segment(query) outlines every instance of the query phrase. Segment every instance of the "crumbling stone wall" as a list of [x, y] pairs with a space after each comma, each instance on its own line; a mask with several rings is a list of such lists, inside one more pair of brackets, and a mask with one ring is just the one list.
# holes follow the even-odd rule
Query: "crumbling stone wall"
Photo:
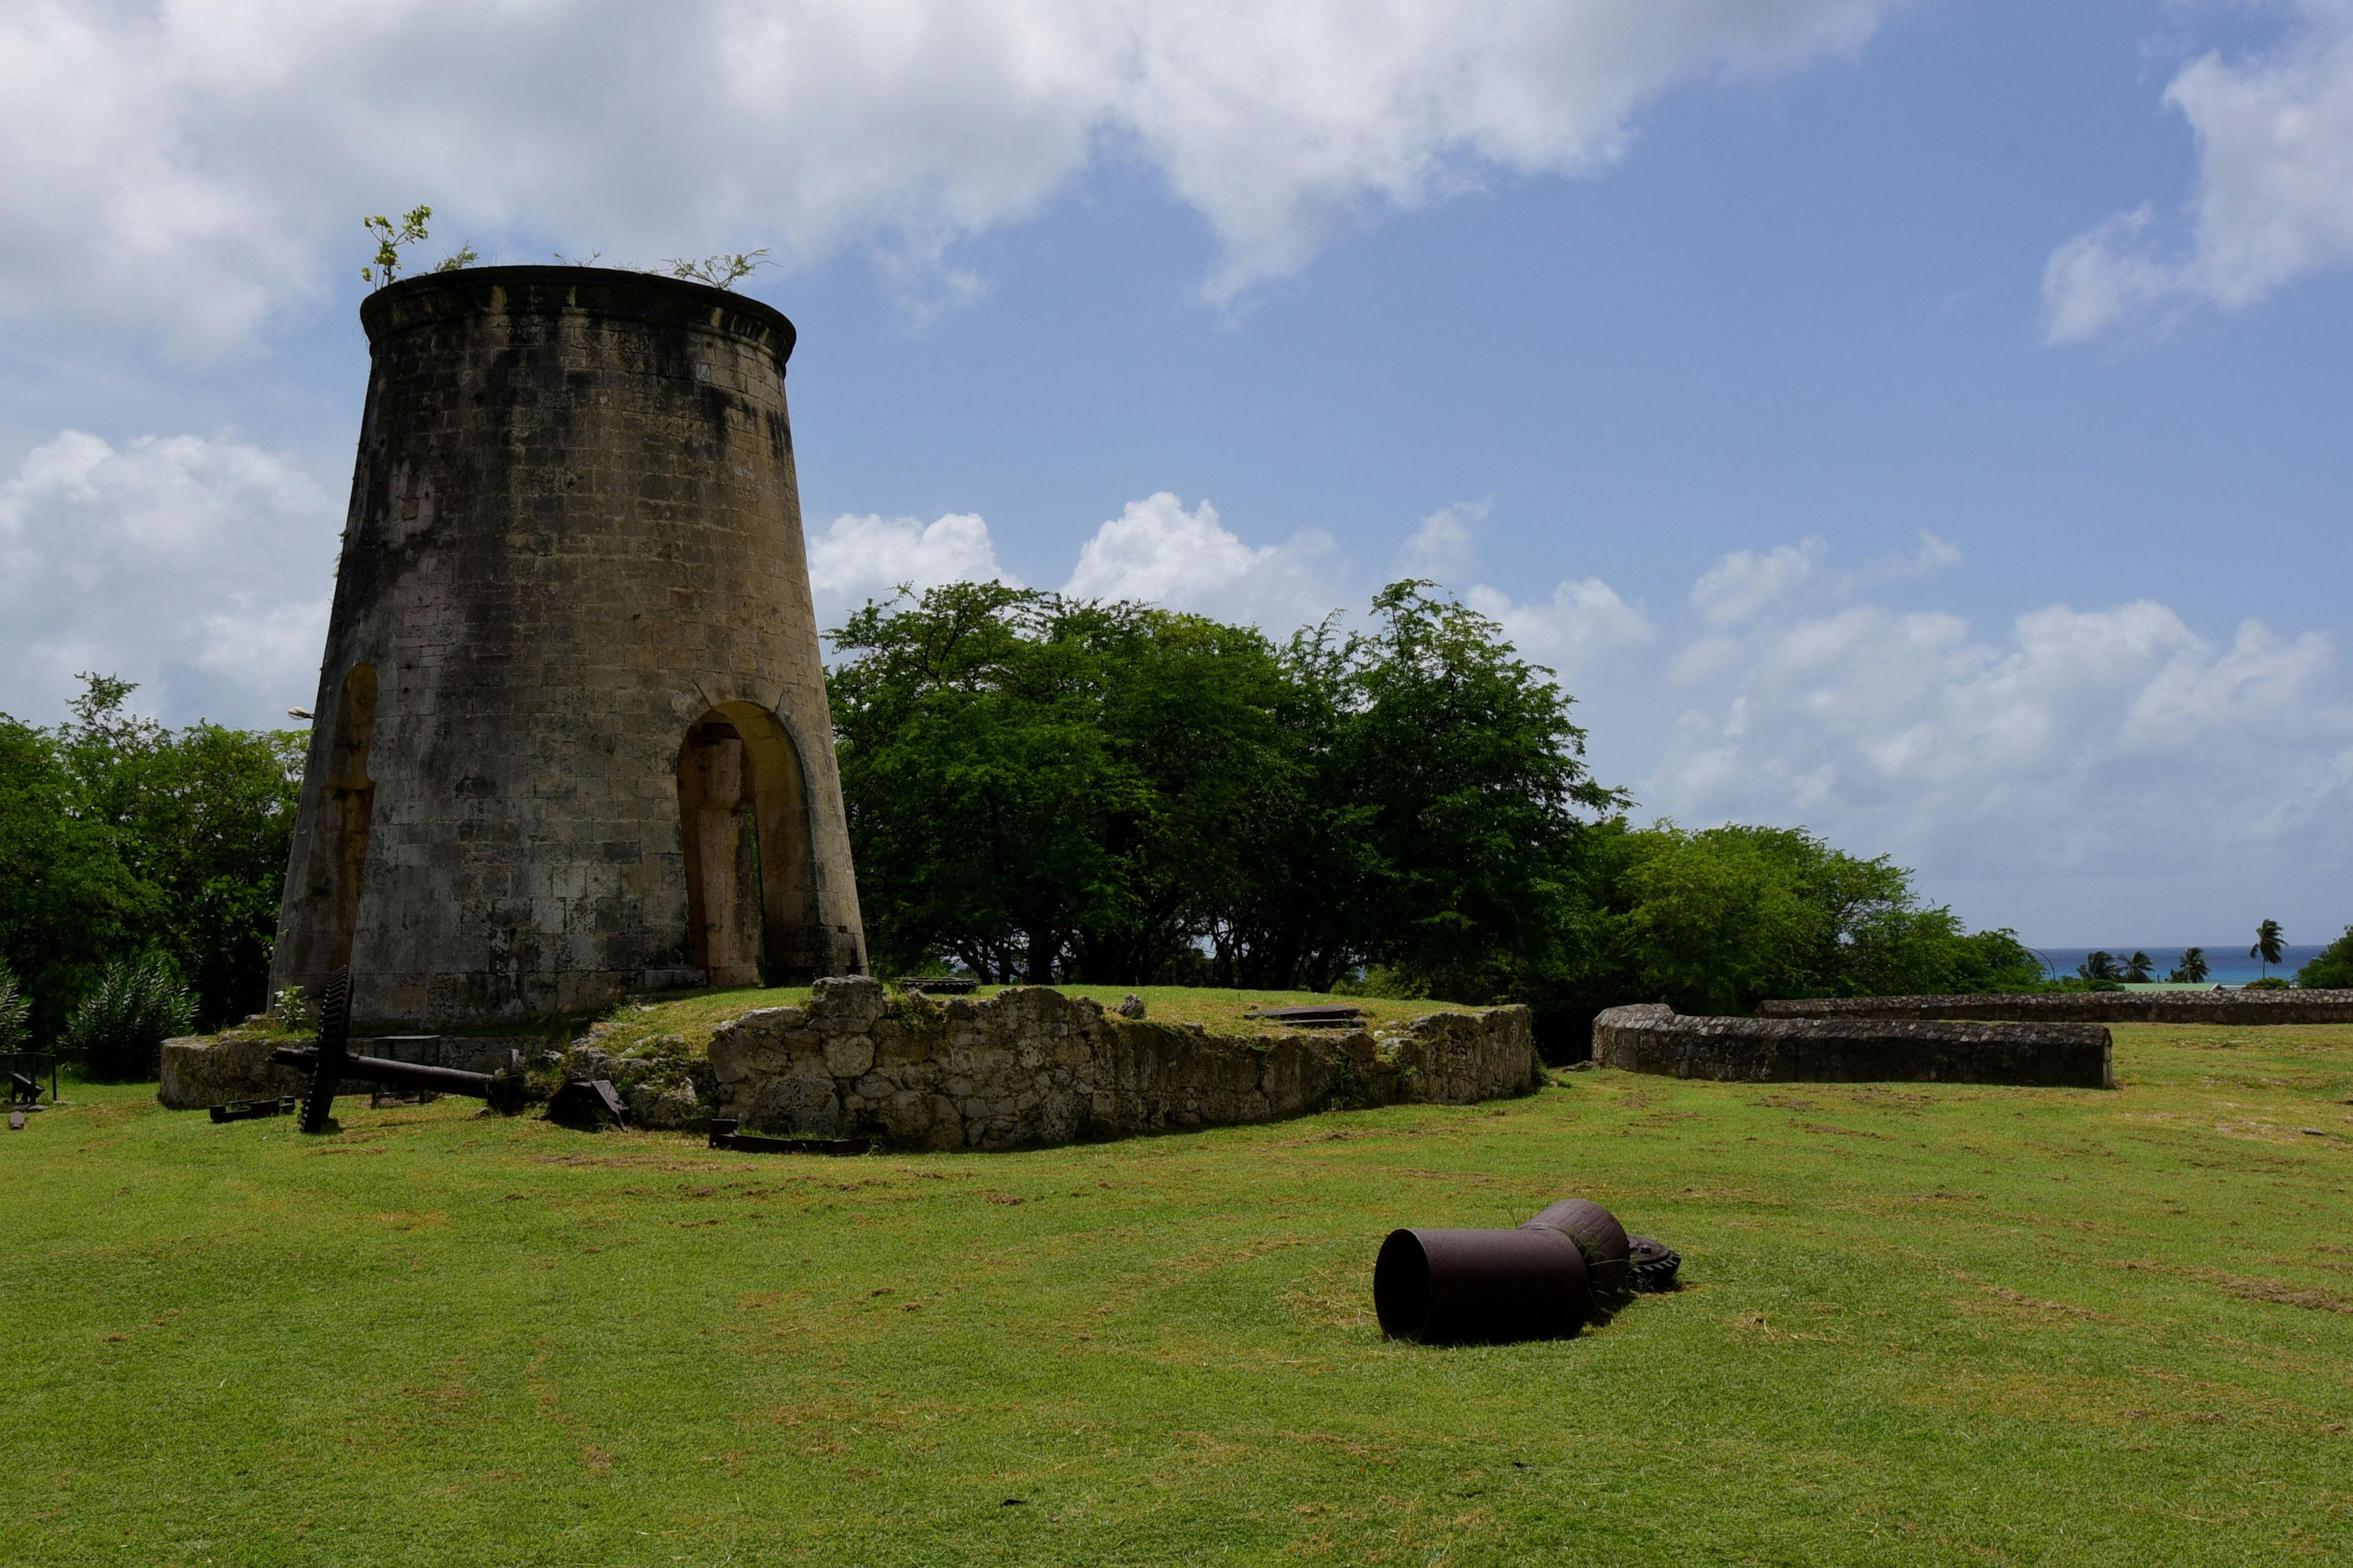
[[1592, 1059], [1599, 1066], [1666, 1076], [1737, 1081], [1937, 1081], [2113, 1089], [2112, 1038], [2106, 1027], [2084, 1025], [1681, 1016], [1661, 1003], [1607, 1009], [1595, 1019]]
[[1922, 995], [1764, 1001], [1757, 1009], [1762, 1017], [1864, 1020], [1967, 1020], [2090, 1024], [2142, 1023], [2242, 1026], [2353, 1023], [2353, 990], [2222, 990], [2196, 992], [2102, 992], [2008, 994]]
[[1524, 1006], [1432, 1014], [1382, 1032], [1297, 1033], [1260, 1038], [1208, 1035], [1201, 1026], [1125, 1019], [1092, 1001], [1042, 987], [1012, 988], [990, 999], [892, 999], [877, 981], [848, 978], [818, 982], [809, 1006], [761, 1009], [722, 1026], [710, 1041], [716, 1113], [735, 1116], [747, 1129], [823, 1136], [871, 1132], [902, 1147], [997, 1149], [1286, 1118], [1324, 1109], [1401, 1102], [1462, 1103], [1528, 1091], [1540, 1081], [1528, 1011]]

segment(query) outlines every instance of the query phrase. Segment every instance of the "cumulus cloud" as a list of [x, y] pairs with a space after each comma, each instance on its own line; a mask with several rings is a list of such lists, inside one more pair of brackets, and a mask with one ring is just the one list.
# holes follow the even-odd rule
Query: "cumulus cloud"
[[2200, 920], [2193, 900], [2274, 870], [2263, 857], [2284, 852], [2307, 869], [2342, 862], [2353, 841], [2342, 825], [2353, 802], [2353, 712], [2331, 639], [2316, 632], [2289, 639], [2250, 619], [2219, 647], [2167, 606], [2144, 601], [2087, 611], [2056, 605], [2019, 616], [2000, 636], [1979, 637], [1962, 617], [1859, 604], [1758, 627], [1746, 643], [1716, 654], [1738, 669], [1735, 696], [1719, 713], [1685, 712], [1639, 792], [1649, 807], [1693, 821], [1735, 819], [1807, 823], [1843, 844], [1896, 852], [1946, 889], [1976, 882], [2001, 888], [2000, 919], [2024, 924], [2109, 898], [2106, 920], [2132, 912], [2115, 887], [2162, 884], [2147, 916], [2160, 922]]
[[1203, 291], [1217, 301], [1302, 268], [1334, 228], [1509, 176], [1592, 174], [1621, 156], [1641, 106], [1682, 81], [1780, 70], [1859, 47], [1895, 0], [1409, 0], [1372, 7], [1316, 0], [1273, 7], [1234, 0], [681, 0], [654, 7], [602, 0], [486, 5], [461, 0], [382, 0], [364, 8], [257, 0], [121, 6], [25, 0], [0, 12], [0, 195], [14, 216], [0, 236], [0, 311], [116, 320], [207, 344], [236, 342], [277, 310], [314, 299], [359, 253], [356, 216], [431, 199], [448, 233], [481, 243], [560, 244], [638, 260], [761, 242], [797, 265], [866, 245], [902, 289], [929, 305], [969, 296], [981, 283], [948, 259], [958, 240], [1033, 215], [1099, 158], [1140, 158], [1202, 216], [1220, 247]]
[[142, 683], [133, 705], [182, 721], [201, 715], [233, 723], [282, 723], [286, 706], [307, 705], [315, 690], [338, 536], [338, 507], [296, 460], [225, 437], [142, 437], [116, 447], [96, 437], [69, 430], [32, 450], [0, 488], [0, 705], [27, 721], [54, 722], [80, 670], [112, 674]]
[[902, 586], [917, 593], [952, 582], [997, 580], [1018, 585], [1018, 580], [999, 564], [987, 524], [977, 513], [950, 513], [927, 525], [912, 517], [885, 519], [876, 514], [839, 516], [824, 532], [807, 538], [807, 561], [812, 594], [821, 626], [831, 630], [849, 612], [870, 599], [888, 599]]
[[1477, 584], [1463, 595], [1464, 604], [1500, 623], [1506, 637], [1525, 657], [1553, 669], [1563, 683], [1570, 682], [1596, 658], [1611, 650], [1651, 641], [1656, 633], [1647, 617], [1599, 578], [1561, 581], [1548, 599], [1520, 604], [1492, 585]]
[[1345, 605], [1345, 595], [1335, 585], [1345, 566], [1334, 542], [1320, 531], [1303, 530], [1283, 544], [1252, 548], [1226, 528], [1207, 500], [1188, 512], [1176, 495], [1164, 491], [1127, 504], [1120, 517], [1104, 522], [1082, 548], [1076, 567], [1063, 592], [1077, 597], [1144, 601], [1222, 618], [1251, 622], [1278, 637]]
[[1492, 510], [1488, 502], [1457, 502], [1426, 515], [1396, 553], [1390, 570], [1391, 580], [1409, 578], [1451, 581], [1476, 571], [1477, 560], [1474, 531]]
[[2091, 338], [2135, 318], [2199, 301], [2227, 310], [2244, 308], [2300, 276], [2353, 262], [2353, 0], [2296, 0], [2302, 26], [2277, 50], [2237, 63], [2211, 52], [2181, 69], [2166, 90], [2165, 102], [2183, 114], [2198, 135], [2200, 171], [2187, 247], [2175, 244], [2149, 205], [2114, 216], [2062, 246], [2048, 261], [2043, 284], [2048, 340], [2061, 343]]
[[1689, 601], [1709, 622], [1725, 626], [1748, 619], [1765, 607], [1795, 593], [1813, 579], [1828, 547], [1820, 538], [1807, 538], [1795, 546], [1781, 545], [1767, 552], [1743, 551], [1727, 553], [1695, 582]]

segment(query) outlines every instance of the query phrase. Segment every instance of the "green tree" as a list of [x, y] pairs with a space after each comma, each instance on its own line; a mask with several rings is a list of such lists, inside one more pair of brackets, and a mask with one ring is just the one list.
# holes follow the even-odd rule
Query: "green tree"
[[153, 1079], [158, 1075], [161, 1046], [170, 1037], [186, 1032], [191, 1027], [192, 999], [162, 954], [152, 953], [108, 963], [96, 985], [75, 1009], [64, 1040], [68, 1049], [81, 1058], [86, 1070], [95, 1079], [118, 1080]]
[[2276, 920], [2265, 919], [2259, 923], [2256, 942], [2249, 949], [2249, 956], [2259, 956], [2263, 976], [2268, 978], [2268, 967], [2282, 963], [2284, 942], [2283, 931]]
[[2136, 950], [2123, 963], [2122, 979], [2127, 984], [2150, 984], [2154, 978], [2155, 962], [2145, 951]]
[[2115, 956], [2104, 950], [2094, 950], [2077, 969], [2077, 973], [2084, 979], [2096, 983], [2116, 983], [2122, 980], [2122, 971]]
[[1474, 1002], [1508, 992], [1512, 974], [1556, 963], [1574, 904], [1583, 818], [1622, 807], [1626, 796], [1592, 780], [1584, 763], [1585, 732], [1568, 718], [1572, 702], [1546, 668], [1521, 659], [1494, 621], [1436, 593], [1429, 582], [1407, 581], [1387, 586], [1372, 601], [1373, 626], [1340, 649], [1336, 793], [1361, 843], [1353, 907], [1358, 953], [1421, 983], [1431, 994]]
[[4, 964], [0, 964], [0, 1052], [16, 1052], [26, 1048], [29, 1039], [30, 1002], [21, 991], [15, 974]]
[[2168, 975], [2168, 980], [2175, 983], [2196, 984], [2205, 982], [2211, 973], [2210, 964], [2201, 947], [2192, 946], [2184, 950], [2179, 960]]
[[1766, 997], [1978, 992], [2019, 989], [2041, 979], [2041, 964], [2010, 931], [1968, 932], [1948, 909], [1922, 905], [1910, 886], [1910, 872], [1884, 858], [1851, 857], [1805, 830], [1732, 826], [1694, 832], [1665, 822], [1637, 831], [1620, 821], [1592, 834], [1580, 947], [1584, 959], [1559, 990], [1559, 1006], [1570, 1019], [1626, 1000], [1666, 1001], [1683, 1013], [1745, 1014]]
[[132, 683], [87, 674], [69, 722], [46, 731], [0, 715], [0, 959], [16, 971], [34, 1004], [33, 1030], [40, 1039], [57, 1038], [79, 998], [95, 985], [108, 963], [127, 953], [157, 949], [194, 984], [198, 1021], [213, 1026], [261, 1006], [293, 816], [303, 738], [299, 732], [246, 732], [204, 723], [175, 732], [126, 711]]
[[1131, 913], [1136, 898], [1117, 845], [1134, 841], [1151, 805], [1146, 786], [1101, 722], [1105, 676], [1092, 617], [1071, 618], [1056, 596], [993, 583], [945, 584], [904, 608], [870, 603], [832, 637], [849, 657], [830, 680], [845, 797], [871, 944], [889, 966], [913, 965], [937, 951], [989, 980], [1050, 981], [1075, 931], [1113, 923]]
[[2295, 983], [2299, 989], [2353, 989], [2353, 926], [2348, 926], [2344, 932], [2298, 970]]

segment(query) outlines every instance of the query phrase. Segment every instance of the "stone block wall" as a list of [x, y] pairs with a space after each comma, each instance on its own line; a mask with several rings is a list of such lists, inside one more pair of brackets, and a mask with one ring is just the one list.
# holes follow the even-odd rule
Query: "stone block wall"
[[1976, 994], [1772, 1000], [1759, 1004], [1759, 1017], [1863, 1020], [1955, 1020], [2063, 1024], [2157, 1023], [2242, 1026], [2353, 1023], [2353, 990], [2269, 991], [2221, 990], [2207, 992], [2096, 992], [2013, 994]]
[[[191, 1037], [168, 1039], [163, 1045], [158, 1101], [171, 1110], [198, 1110], [226, 1104], [303, 1095], [308, 1090], [309, 1075], [272, 1062], [271, 1051], [278, 1047], [314, 1047], [316, 1037], [265, 1037], [229, 1031], [215, 1037]], [[351, 1040], [348, 1047], [354, 1055], [394, 1055], [468, 1071], [491, 1072], [507, 1065], [516, 1050], [527, 1053], [541, 1043], [520, 1037], [443, 1037], [429, 1057], [418, 1058], [380, 1047], [376, 1041], [364, 1037]], [[368, 1094], [375, 1085], [353, 1079], [339, 1085], [338, 1094]]]
[[849, 977], [819, 982], [809, 1006], [761, 1009], [720, 1026], [709, 1044], [716, 1114], [735, 1116], [746, 1129], [828, 1137], [870, 1132], [898, 1147], [1002, 1149], [1217, 1125], [1267, 1121], [1326, 1109], [1404, 1102], [1461, 1103], [1530, 1091], [1540, 1080], [1528, 1010], [1518, 1007], [1429, 1014], [1391, 1029], [1251, 1037], [1215, 1036], [1196, 1026], [1124, 1019], [1092, 1001], [1042, 987], [1014, 988], [989, 999], [892, 999], [878, 981]]
[[2112, 1040], [2106, 1027], [2085, 1025], [1686, 1016], [1659, 1003], [1607, 1009], [1597, 1017], [1593, 1030], [1593, 1060], [1601, 1067], [1683, 1078], [1758, 1082], [1936, 1081], [2113, 1089]]

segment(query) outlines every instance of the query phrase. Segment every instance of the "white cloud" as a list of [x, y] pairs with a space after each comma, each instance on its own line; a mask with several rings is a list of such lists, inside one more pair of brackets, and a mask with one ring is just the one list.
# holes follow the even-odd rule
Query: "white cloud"
[[2171, 254], [2148, 205], [2111, 218], [2061, 247], [2049, 260], [2044, 278], [2047, 336], [2055, 343], [2091, 338], [2139, 313], [2200, 300], [2227, 310], [2243, 309], [2298, 276], [2353, 263], [2353, 4], [2346, 0], [2296, 0], [2303, 25], [2277, 51], [2235, 65], [2211, 52], [2182, 69], [2168, 88], [2164, 100], [2187, 117], [2200, 142], [2200, 185], [2193, 205], [2194, 232], [2185, 253]]
[[117, 447], [94, 436], [69, 430], [31, 451], [0, 488], [0, 705], [27, 722], [55, 722], [83, 669], [141, 682], [134, 707], [184, 720], [202, 715], [235, 723], [282, 723], [285, 707], [307, 704], [314, 693], [330, 598], [339, 508], [296, 460], [227, 438], [140, 437]]
[[1457, 502], [1426, 515], [1396, 553], [1390, 570], [1391, 580], [1412, 578], [1442, 581], [1455, 580], [1475, 572], [1477, 565], [1474, 529], [1490, 514], [1491, 505], [1483, 502]]
[[1126, 505], [1121, 517], [1104, 522], [1082, 548], [1076, 566], [1062, 592], [1077, 597], [1145, 601], [1177, 609], [1256, 624], [1276, 637], [1345, 606], [1350, 595], [1335, 585], [1344, 566], [1333, 540], [1316, 530], [1303, 531], [1284, 544], [1252, 548], [1222, 525], [1214, 508], [1206, 500], [1189, 512], [1173, 493], [1163, 491]]
[[1500, 590], [1480, 584], [1462, 595], [1466, 605], [1497, 621], [1520, 654], [1554, 670], [1564, 684], [1571, 682], [1587, 665], [1604, 652], [1651, 640], [1656, 633], [1647, 618], [1599, 579], [1559, 582], [1549, 600], [1519, 605]]
[[1509, 176], [1592, 174], [1621, 156], [1641, 108], [1677, 83], [1719, 75], [1780, 71], [1861, 47], [1894, 0], [1402, 0], [1373, 7], [1315, 0], [1272, 7], [1233, 0], [686, 0], [654, 7], [610, 0], [385, 0], [361, 8], [280, 0], [185, 0], [164, 6], [19, 0], [0, 19], [0, 311], [113, 320], [212, 346], [237, 341], [279, 310], [316, 300], [363, 258], [357, 216], [433, 201], [445, 232], [494, 252], [499, 240], [594, 248], [626, 261], [762, 243], [796, 266], [866, 244], [902, 289], [930, 306], [969, 296], [981, 283], [946, 259], [958, 240], [1033, 215], [1098, 159], [1139, 156], [1202, 216], [1221, 247], [1203, 289], [1217, 301], [1302, 268], [1334, 228]]
[[1841, 574], [1837, 584], [1840, 591], [1848, 593], [1882, 582], [1923, 578], [1960, 564], [1965, 557], [1957, 545], [1924, 529], [1917, 531], [1915, 548], [1908, 553], [1883, 556], [1853, 572]]
[[1696, 581], [1689, 599], [1708, 621], [1723, 626], [1744, 621], [1773, 603], [1789, 595], [1811, 581], [1827, 547], [1820, 538], [1807, 538], [1795, 546], [1783, 545], [1765, 553], [1745, 551], [1727, 553]]
[[876, 514], [839, 516], [823, 533], [807, 538], [807, 562], [812, 593], [821, 628], [833, 629], [849, 611], [871, 599], [888, 599], [902, 585], [918, 593], [952, 582], [997, 580], [1017, 584], [1020, 581], [999, 564], [987, 524], [977, 513], [950, 513], [927, 525], [910, 516], [887, 520]]
[[[2249, 620], [2227, 648], [2214, 647], [2167, 606], [2144, 601], [2093, 611], [2057, 605], [2020, 616], [2000, 638], [1979, 638], [1961, 618], [1939, 612], [1901, 614], [1867, 603], [1758, 626], [1737, 652], [1716, 647], [1711, 657], [1739, 667], [1736, 694], [1719, 719], [1686, 712], [1640, 793], [1647, 807], [1691, 820], [1804, 821], [1846, 846], [1894, 852], [1942, 882], [1987, 878], [2063, 908], [2073, 877], [2233, 881], [2251, 847], [2292, 850], [2306, 868], [2343, 863], [2353, 838], [2342, 826], [2353, 803], [2353, 711], [2330, 639], [2316, 632], [2288, 640]], [[2032, 910], [2005, 917], [2031, 925]]]

